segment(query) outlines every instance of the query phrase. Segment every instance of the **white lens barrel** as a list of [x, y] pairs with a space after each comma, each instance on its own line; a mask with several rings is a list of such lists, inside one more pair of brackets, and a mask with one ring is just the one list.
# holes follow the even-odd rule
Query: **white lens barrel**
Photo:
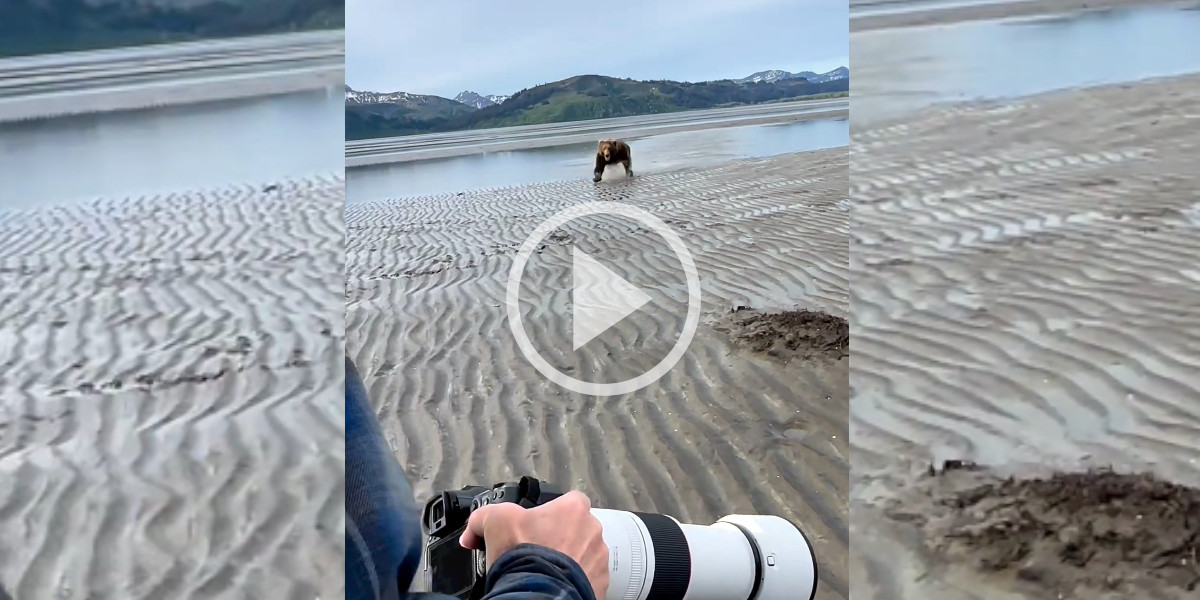
[[610, 554], [610, 584], [606, 600], [810, 600], [815, 594], [817, 571], [812, 546], [798, 528], [780, 517], [753, 515], [730, 515], [711, 526], [681, 524], [668, 516], [593, 508], [592, 513], [601, 523]]
[[719, 520], [713, 527], [738, 527], [755, 548], [761, 567], [760, 583], [753, 600], [811, 600], [815, 597], [818, 575], [815, 551], [808, 539], [796, 525], [781, 517], [765, 515], [729, 515]]
[[649, 533], [640, 519], [630, 512], [604, 509], [592, 509], [592, 514], [601, 522], [603, 529], [603, 536], [609, 549], [609, 560], [610, 582], [608, 594], [604, 600], [645, 600], [654, 578], [654, 564]]
[[733, 527], [724, 527], [681, 524], [686, 537], [691, 558], [691, 579], [684, 600], [750, 600], [757, 573], [755, 554], [751, 545], [744, 533]]

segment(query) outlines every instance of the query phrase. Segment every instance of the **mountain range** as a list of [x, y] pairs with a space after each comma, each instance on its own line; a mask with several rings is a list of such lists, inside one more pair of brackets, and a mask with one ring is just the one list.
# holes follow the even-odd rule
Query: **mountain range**
[[802, 72], [796, 73], [779, 70], [761, 71], [742, 78], [693, 83], [664, 80], [640, 81], [595, 75], [582, 75], [522, 90], [512, 95], [485, 95], [466, 90], [453, 98], [402, 92], [382, 93], [345, 88], [347, 139], [363, 139], [444, 131], [595, 119], [787, 100], [818, 95], [846, 94], [849, 89], [849, 70], [844, 66], [825, 73]]
[[821, 83], [843, 79], [847, 79], [849, 75], [849, 69], [845, 67], [839, 67], [833, 70], [820, 74], [809, 71], [795, 73], [779, 70], [773, 70], [761, 71], [735, 81], [743, 83], [773, 82], [788, 79], [805, 79], [814, 83]]

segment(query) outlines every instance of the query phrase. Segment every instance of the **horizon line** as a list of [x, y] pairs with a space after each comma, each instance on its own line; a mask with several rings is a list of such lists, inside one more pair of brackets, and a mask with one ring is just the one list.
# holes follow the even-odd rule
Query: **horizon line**
[[[573, 78], [591, 75], [642, 82], [661, 81], [672, 81], [680, 83], [701, 83], [721, 81], [733, 81], [746, 78], [757, 73], [776, 70], [794, 74], [806, 70], [796, 71], [788, 71], [784, 69], [764, 69], [742, 77], [735, 78], [731, 77], [693, 81], [670, 79], [637, 79], [629, 77], [621, 77], [609, 75], [601, 75], [597, 73], [587, 73], [574, 75], [561, 79], [540, 83], [506, 94], [485, 94], [469, 89], [461, 90], [456, 96], [468, 92], [474, 93], [484, 97], [491, 95], [498, 96], [511, 96], [523, 90]], [[443, 96], [439, 94], [412, 92], [401, 90], [397, 90], [386, 92], [355, 88], [347, 81], [344, 86], [358, 92], [367, 92], [379, 94], [395, 94], [402, 93], [420, 96], [432, 96], [453, 99], [453, 97]], [[849, 71], [848, 65], [841, 65], [823, 72], [809, 71], [819, 75], [830, 73], [842, 69]]]

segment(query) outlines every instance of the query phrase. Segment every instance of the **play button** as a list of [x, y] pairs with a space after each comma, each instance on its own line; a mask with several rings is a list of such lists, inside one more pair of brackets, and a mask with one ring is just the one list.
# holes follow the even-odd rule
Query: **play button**
[[572, 250], [573, 259], [572, 318], [573, 350], [578, 350], [587, 343], [650, 301], [651, 297], [575, 246]]
[[[624, 203], [601, 201], [572, 206], [550, 217], [535, 228], [519, 249], [508, 276], [505, 299], [509, 327], [522, 354], [545, 377], [568, 390], [593, 396], [612, 396], [630, 393], [655, 382], [673, 368], [684, 355], [698, 327], [701, 307], [701, 292], [698, 273], [693, 258], [681, 239], [667, 224], [646, 210]], [[519, 298], [524, 271], [532, 255], [544, 247], [543, 240], [558, 228], [571, 221], [593, 215], [612, 215], [634, 220], [666, 242], [678, 259], [684, 273], [688, 290], [687, 309], [680, 335], [666, 355], [649, 370], [636, 377], [616, 382], [590, 382], [576, 378], [557, 369], [536, 349], [525, 329]], [[652, 297], [579, 248], [572, 246], [571, 328], [573, 351], [578, 352], [590, 342], [650, 302]]]

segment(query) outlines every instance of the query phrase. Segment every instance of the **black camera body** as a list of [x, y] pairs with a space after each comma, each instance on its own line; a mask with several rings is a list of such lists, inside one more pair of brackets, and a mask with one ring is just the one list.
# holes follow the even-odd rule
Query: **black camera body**
[[466, 486], [458, 490], [443, 491], [426, 503], [422, 517], [422, 525], [427, 538], [426, 546], [425, 581], [427, 591], [453, 596], [462, 600], [474, 600], [482, 597], [486, 578], [485, 550], [467, 550], [458, 543], [473, 510], [490, 504], [514, 503], [526, 508], [538, 506], [562, 495], [560, 491], [532, 477], [522, 477], [519, 481], [498, 483], [489, 488], [481, 486]]

